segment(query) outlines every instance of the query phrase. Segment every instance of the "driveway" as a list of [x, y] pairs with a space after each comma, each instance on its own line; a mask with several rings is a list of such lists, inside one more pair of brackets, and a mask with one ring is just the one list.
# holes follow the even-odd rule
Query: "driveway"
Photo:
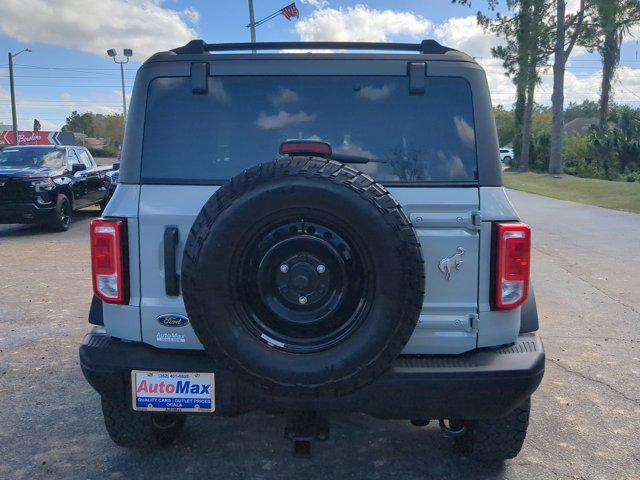
[[341, 415], [333, 418], [331, 440], [314, 445], [314, 456], [311, 460], [292, 459], [289, 444], [282, 439], [284, 418], [253, 413], [236, 419], [190, 417], [183, 439], [167, 450], [146, 454], [124, 450], [113, 445], [104, 431], [98, 397], [85, 382], [78, 367], [77, 346], [88, 327], [86, 320], [90, 297], [87, 231], [92, 212], [84, 213], [68, 233], [52, 234], [33, 227], [0, 226], [0, 438], [3, 454], [0, 458], [0, 478], [171, 478], [272, 479], [276, 478], [401, 479], [437, 478], [452, 479], [640, 478], [640, 334], [640, 216], [555, 200], [519, 192], [509, 192], [518, 211], [534, 228], [533, 274], [541, 320], [541, 330], [548, 356], [546, 377], [534, 398], [530, 430], [521, 455], [499, 467], [484, 466], [452, 454], [449, 442], [434, 425], [418, 429], [407, 422], [375, 420], [362, 415]]

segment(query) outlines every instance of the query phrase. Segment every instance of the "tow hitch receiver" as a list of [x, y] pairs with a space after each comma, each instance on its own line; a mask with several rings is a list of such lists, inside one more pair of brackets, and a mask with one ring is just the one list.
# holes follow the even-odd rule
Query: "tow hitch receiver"
[[288, 415], [284, 435], [285, 439], [293, 441], [293, 457], [306, 458], [311, 456], [311, 442], [314, 440], [326, 441], [329, 437], [329, 424], [328, 419], [320, 415], [316, 412], [311, 411], [309, 412], [299, 412]]

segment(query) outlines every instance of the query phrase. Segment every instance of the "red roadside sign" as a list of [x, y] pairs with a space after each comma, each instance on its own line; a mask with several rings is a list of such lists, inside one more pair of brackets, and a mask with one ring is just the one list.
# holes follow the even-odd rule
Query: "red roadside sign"
[[17, 143], [19, 145], [72, 145], [76, 143], [72, 132], [48, 131], [17, 131], [18, 142], [14, 142], [14, 138], [13, 131], [8, 130], [0, 132], [0, 145], [13, 145]]

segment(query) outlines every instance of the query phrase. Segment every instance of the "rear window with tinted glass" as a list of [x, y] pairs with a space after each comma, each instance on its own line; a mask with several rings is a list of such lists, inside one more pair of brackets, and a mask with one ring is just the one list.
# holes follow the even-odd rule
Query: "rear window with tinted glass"
[[334, 152], [377, 159], [379, 163], [359, 164], [355, 166], [382, 182], [468, 182], [477, 180], [476, 145], [471, 90], [466, 80], [459, 78], [427, 77], [425, 94], [409, 95], [408, 77], [344, 76], [230, 76], [209, 78], [207, 95], [193, 95], [190, 77], [158, 78], [152, 81], [148, 90], [142, 164], [142, 181], [212, 183], [223, 182], [249, 167], [277, 158], [280, 144], [288, 140], [317, 140], [329, 143]]

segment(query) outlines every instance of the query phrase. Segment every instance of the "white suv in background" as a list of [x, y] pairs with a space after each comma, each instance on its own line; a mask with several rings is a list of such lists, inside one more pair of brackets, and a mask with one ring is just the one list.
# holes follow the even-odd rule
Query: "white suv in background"
[[509, 148], [500, 148], [500, 159], [502, 163], [507, 163], [513, 159], [514, 157], [514, 153], [513, 149]]

